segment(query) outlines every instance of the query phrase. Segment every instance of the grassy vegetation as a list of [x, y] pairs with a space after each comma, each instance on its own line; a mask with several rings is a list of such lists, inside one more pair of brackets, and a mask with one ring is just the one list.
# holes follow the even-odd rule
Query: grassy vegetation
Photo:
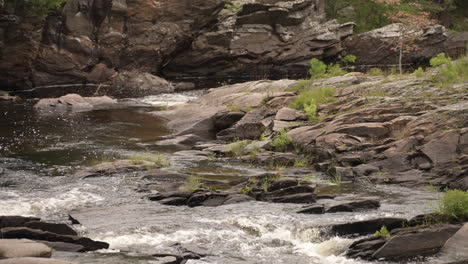
[[233, 3], [232, 0], [227, 0], [225, 3], [225, 4], [224, 8], [227, 9], [234, 11], [236, 11], [236, 12], [241, 10], [243, 5]]
[[232, 143], [228, 145], [228, 152], [232, 155], [236, 157], [243, 156], [249, 154], [249, 150], [248, 152], [247, 147], [249, 145], [249, 141], [247, 140], [243, 140], [241, 141], [237, 141]]
[[418, 68], [418, 69], [413, 72], [413, 75], [418, 78], [420, 78], [424, 76], [424, 69], [421, 67]]
[[295, 160], [294, 165], [294, 167], [306, 167], [308, 163], [308, 159], [306, 158], [303, 158]]
[[253, 189], [252, 187], [248, 186], [244, 186], [244, 187], [239, 189], [238, 192], [238, 193], [242, 194], [246, 194], [247, 195], [251, 193]]
[[201, 180], [198, 176], [194, 175], [190, 175], [187, 179], [187, 181], [185, 187], [187, 191], [189, 191], [193, 192], [198, 190], [202, 185]]
[[288, 130], [286, 129], [281, 129], [278, 134], [276, 134], [271, 143], [272, 146], [274, 147], [275, 151], [284, 152], [289, 148], [292, 142], [292, 141], [291, 137], [287, 134]]
[[[327, 65], [323, 62], [315, 58], [314, 58], [310, 60], [311, 66], [309, 70], [309, 75], [311, 80], [317, 79], [326, 78], [337, 76], [341, 76], [347, 73], [347, 72], [341, 69], [340, 65], [336, 64], [331, 64]], [[350, 59], [347, 60], [352, 60], [352, 58]]]
[[459, 190], [447, 190], [443, 195], [439, 197], [439, 207], [435, 209], [437, 213], [445, 215], [454, 217], [458, 219], [462, 219], [468, 217], [468, 192]]
[[170, 166], [170, 163], [168, 159], [161, 154], [159, 153], [153, 154], [155, 153], [145, 153], [141, 154], [138, 154], [133, 156], [129, 158], [131, 164], [136, 165], [141, 165], [145, 163], [145, 162], [149, 162], [153, 163], [159, 167], [166, 167]]
[[442, 86], [449, 86], [455, 83], [468, 81], [468, 56], [465, 56], [455, 61], [453, 61], [442, 52], [435, 57], [430, 60], [431, 67], [440, 67], [440, 73], [433, 77], [433, 81], [437, 83]]
[[328, 103], [336, 101], [334, 96], [335, 88], [331, 87], [309, 87], [299, 92], [297, 99], [290, 104], [290, 107], [299, 110], [305, 111], [308, 116], [310, 121], [318, 121], [317, 112], [317, 108], [319, 104]]
[[391, 236], [390, 232], [389, 231], [385, 225], [381, 227], [381, 229], [375, 232], [375, 236], [377, 237], [381, 237], [390, 238]]

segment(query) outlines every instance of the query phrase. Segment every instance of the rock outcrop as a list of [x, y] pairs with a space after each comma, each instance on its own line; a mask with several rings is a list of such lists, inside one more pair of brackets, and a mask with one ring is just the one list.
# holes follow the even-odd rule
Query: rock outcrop
[[[140, 72], [151, 85], [155, 78], [147, 75], [158, 74], [162, 65], [167, 61], [172, 54], [189, 45], [197, 33], [215, 20], [217, 15], [224, 5], [223, 0], [195, 0], [160, 1], [140, 0], [136, 1], [116, 0], [68, 0], [61, 9], [45, 18], [32, 13], [28, 1], [7, 0], [0, 14], [0, 44], [0, 85], [7, 91], [52, 85], [98, 83], [109, 82], [117, 72], [130, 70]], [[137, 73], [127, 84], [139, 83], [142, 78]], [[163, 85], [161, 92], [167, 92], [169, 86]]]
[[341, 41], [353, 33], [353, 24], [339, 24], [335, 21], [324, 21], [324, 1], [320, 0], [271, 1], [259, 0], [234, 0], [230, 6], [218, 15], [218, 23], [195, 39], [189, 49], [177, 54], [164, 68], [165, 76], [176, 78], [181, 76], [188, 77], [208, 76], [212, 78], [229, 76], [233, 78], [248, 79], [255, 79], [272, 77], [303, 76], [307, 71], [310, 59], [314, 57], [325, 59], [337, 56], [342, 50]]
[[[394, 66], [398, 64], [399, 56], [399, 51], [395, 49], [395, 44], [399, 37], [401, 24], [392, 24], [387, 26], [347, 38], [344, 42], [345, 53], [357, 56], [356, 66], [363, 66], [363, 71], [373, 67], [377, 67]], [[407, 67], [413, 67], [427, 64], [432, 57], [444, 52], [454, 57], [463, 56], [466, 52], [466, 41], [468, 41], [468, 36], [466, 33], [452, 34], [448, 33], [444, 27], [440, 25], [433, 25], [416, 33], [418, 49], [416, 51], [404, 54], [403, 59], [403, 64]]]

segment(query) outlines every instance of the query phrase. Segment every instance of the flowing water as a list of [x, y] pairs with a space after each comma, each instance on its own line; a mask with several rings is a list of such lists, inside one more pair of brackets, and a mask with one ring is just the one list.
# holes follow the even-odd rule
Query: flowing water
[[101, 263], [105, 264], [136, 263], [157, 263], [148, 255], [174, 251], [174, 244], [179, 243], [196, 252], [205, 253], [206, 257], [200, 260], [191, 260], [187, 263], [367, 263], [360, 260], [347, 259], [342, 254], [354, 240], [326, 235], [326, 225], [380, 217], [410, 217], [431, 211], [429, 203], [437, 198], [435, 193], [422, 189], [412, 189], [389, 185], [379, 186], [368, 184], [345, 184], [340, 187], [331, 187], [330, 192], [343, 193], [334, 201], [324, 199], [325, 203], [364, 198], [378, 198], [383, 205], [379, 210], [359, 213], [341, 213], [318, 215], [303, 215], [295, 213], [302, 205], [254, 202], [216, 207], [198, 207], [194, 208], [165, 206], [142, 199], [144, 194], [135, 191], [143, 181], [135, 173], [119, 174], [112, 177], [80, 178], [73, 175], [75, 171], [103, 161], [126, 157], [142, 152], [161, 152], [172, 159], [168, 170], [196, 173], [206, 178], [221, 180], [260, 173], [265, 170], [244, 164], [226, 163], [197, 157], [174, 155], [169, 151], [153, 144], [169, 133], [164, 125], [164, 121], [148, 114], [162, 106], [183, 103], [196, 97], [191, 94], [179, 94], [148, 97], [137, 100], [153, 106], [46, 115], [35, 112], [30, 104], [20, 103], [0, 103], [0, 215], [34, 215], [50, 221], [63, 221], [68, 219], [68, 213], [73, 210], [81, 222], [80, 232], [92, 238], [108, 242], [112, 248], [108, 250], [84, 254], [68, 253], [57, 253], [56, 257], [72, 260], [78, 263]]

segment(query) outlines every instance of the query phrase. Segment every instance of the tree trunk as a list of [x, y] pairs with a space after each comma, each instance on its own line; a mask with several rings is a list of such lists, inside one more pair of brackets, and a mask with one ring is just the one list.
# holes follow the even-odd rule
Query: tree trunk
[[399, 70], [401, 76], [403, 73], [402, 65], [403, 51], [403, 40], [401, 36], [400, 37], [399, 57]]

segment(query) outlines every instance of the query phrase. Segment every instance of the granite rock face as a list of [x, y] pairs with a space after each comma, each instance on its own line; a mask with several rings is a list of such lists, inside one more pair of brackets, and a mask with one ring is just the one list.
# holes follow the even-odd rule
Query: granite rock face
[[171, 77], [180, 76], [190, 77], [203, 76], [213, 76], [217, 77], [230, 76], [256, 79], [268, 77], [285, 77], [302, 76], [306, 73], [309, 66], [309, 60], [314, 57], [325, 59], [337, 56], [342, 50], [341, 41], [353, 33], [353, 24], [339, 24], [335, 21], [324, 21], [324, 0], [268, 1], [264, 0], [252, 1], [232, 1], [233, 7], [223, 10], [218, 17], [218, 23], [211, 29], [198, 36], [192, 43], [190, 48], [176, 55], [172, 61], [164, 68], [164, 74]]

